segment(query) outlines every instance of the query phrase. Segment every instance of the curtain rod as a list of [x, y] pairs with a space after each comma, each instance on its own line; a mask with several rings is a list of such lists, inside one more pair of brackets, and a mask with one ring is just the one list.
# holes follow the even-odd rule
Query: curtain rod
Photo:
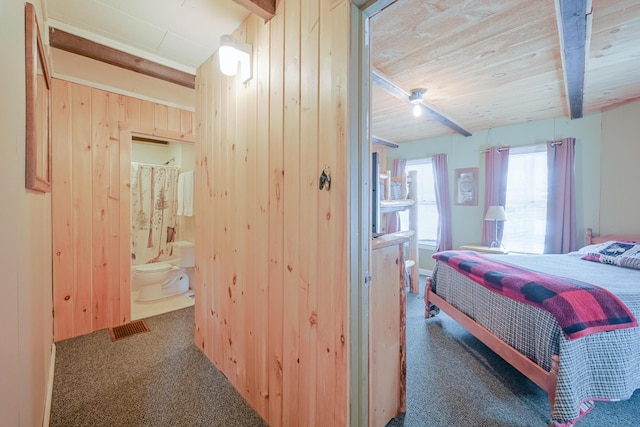
[[[565, 139], [560, 139], [558, 140], [557, 140], [541, 142], [534, 143], [533, 145], [538, 145], [545, 144], [549, 143], [551, 146], [555, 148], [557, 146], [562, 146], [565, 141], [563, 140]], [[499, 153], [506, 150], [510, 148], [510, 146], [504, 146], [494, 147], [492, 146], [487, 148], [479, 151], [481, 152], [479, 153], [486, 153], [490, 151], [491, 149], [495, 148]]]
[[492, 146], [490, 147], [489, 147], [480, 151], [480, 153], [488, 153], [490, 150], [495, 148], [498, 153], [499, 151], [499, 153], [506, 150], [510, 148], [510, 146], [502, 146], [496, 147]]
[[147, 163], [131, 161], [131, 164], [135, 164], [141, 166], [146, 166], [159, 168], [176, 169], [180, 170], [181, 168], [178, 166], [169, 166], [165, 164], [161, 164]]

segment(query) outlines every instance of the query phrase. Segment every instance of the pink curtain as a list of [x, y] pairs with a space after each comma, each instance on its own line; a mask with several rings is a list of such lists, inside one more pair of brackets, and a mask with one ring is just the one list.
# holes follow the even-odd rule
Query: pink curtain
[[[398, 212], [389, 213], [387, 232], [390, 233], [396, 232], [401, 230], [401, 226], [400, 219]], [[402, 175], [405, 171], [406, 165], [406, 160], [402, 159], [394, 159], [392, 174], [393, 177], [397, 177]]]
[[553, 254], [567, 253], [577, 249], [575, 190], [574, 170], [575, 152], [575, 138], [565, 138], [560, 141], [547, 141], [548, 188], [547, 219], [544, 253]]
[[448, 173], [448, 158], [447, 154], [437, 154], [433, 156], [433, 170], [435, 189], [436, 203], [439, 217], [437, 231], [437, 236], [436, 249], [440, 251], [453, 249], [452, 241], [451, 208]]
[[[485, 184], [485, 201], [483, 213], [483, 221], [482, 244], [488, 246], [495, 239], [495, 227], [496, 225], [494, 221], [484, 221], [484, 214], [486, 214], [487, 208], [492, 205], [505, 206], [509, 155], [509, 147], [492, 147], [486, 152], [485, 163], [485, 173], [486, 177]], [[504, 222], [498, 222], [498, 240], [502, 241], [503, 228]]]

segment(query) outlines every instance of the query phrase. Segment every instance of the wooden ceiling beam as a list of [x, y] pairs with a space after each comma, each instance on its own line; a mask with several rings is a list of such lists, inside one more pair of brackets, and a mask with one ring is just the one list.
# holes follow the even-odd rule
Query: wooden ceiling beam
[[398, 144], [396, 144], [392, 142], [376, 136], [372, 136], [371, 139], [373, 143], [375, 143], [391, 148], [399, 148]]
[[[371, 77], [372, 83], [399, 99], [411, 105], [410, 98], [410, 93], [401, 88], [393, 82], [379, 70], [373, 68], [372, 70]], [[440, 112], [434, 107], [429, 105], [423, 101], [417, 103], [422, 109], [425, 114], [458, 133], [466, 137], [473, 135], [452, 119]]]
[[50, 26], [49, 37], [50, 45], [53, 47], [132, 71], [193, 89], [195, 88], [195, 75], [185, 72], [129, 54], [58, 29]]
[[583, 118], [584, 84], [587, 57], [591, 34], [591, 19], [592, 9], [591, 0], [556, 0], [556, 14], [560, 39], [561, 53], [566, 95], [571, 119]]
[[276, 8], [276, 0], [234, 0], [234, 2], [244, 7], [251, 12], [259, 16], [267, 21], [271, 20], [275, 16]]

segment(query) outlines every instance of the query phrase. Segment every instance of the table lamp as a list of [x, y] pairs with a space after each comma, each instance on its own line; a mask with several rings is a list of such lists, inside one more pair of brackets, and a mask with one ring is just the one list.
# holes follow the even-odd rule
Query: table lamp
[[498, 228], [497, 221], [506, 221], [507, 219], [505, 213], [504, 206], [498, 206], [492, 205], [488, 207], [484, 220], [490, 221], [488, 220], [494, 221], [495, 237], [493, 241], [490, 245], [491, 248], [496, 248], [501, 247], [501, 243], [498, 239]]

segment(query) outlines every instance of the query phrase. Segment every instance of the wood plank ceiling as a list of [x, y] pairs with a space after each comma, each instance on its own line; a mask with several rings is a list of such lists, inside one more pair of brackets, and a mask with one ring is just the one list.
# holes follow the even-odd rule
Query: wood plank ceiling
[[[570, 11], [564, 21], [565, 36], [561, 43], [555, 3], [548, 0], [490, 0], [425, 2], [421, 0], [400, 0], [373, 18], [372, 26], [372, 66], [405, 92], [415, 88], [427, 88], [423, 101], [471, 133], [479, 130], [556, 117], [577, 117], [640, 98], [640, 2], [634, 1], [592, 0], [592, 15], [587, 1], [563, 0], [558, 8], [585, 7], [582, 20], [588, 53], [582, 63], [585, 68], [583, 87], [570, 76], [580, 76], [581, 70], [572, 71], [571, 66], [580, 66], [580, 59], [563, 59], [560, 47], [580, 46], [580, 37], [568, 23], [575, 20], [576, 12]], [[426, 114], [415, 119], [406, 100], [400, 100], [374, 84], [372, 90], [372, 114], [373, 132], [377, 137], [397, 143], [453, 134], [457, 132]], [[569, 105], [569, 98], [577, 107], [572, 116]], [[584, 96], [583, 109], [579, 107], [580, 95]], [[591, 20], [591, 36], [589, 40], [589, 24]]]

